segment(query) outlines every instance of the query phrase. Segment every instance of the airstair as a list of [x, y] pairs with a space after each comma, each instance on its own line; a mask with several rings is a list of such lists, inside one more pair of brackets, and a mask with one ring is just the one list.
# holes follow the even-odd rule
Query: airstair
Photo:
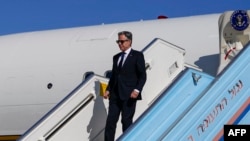
[[[108, 106], [108, 100], [104, 100], [101, 96], [109, 79], [95, 74], [90, 77], [82, 83], [51, 110], [31, 128], [18, 140], [23, 141], [53, 141], [83, 140], [102, 141], [104, 136], [104, 129], [106, 121]], [[175, 78], [185, 69], [184, 57], [185, 53], [183, 49], [161, 39], [156, 38], [148, 46], [143, 49], [143, 51], [145, 58], [147, 70], [147, 82], [144, 87], [143, 94], [143, 100], [139, 101], [138, 102], [137, 110], [135, 115], [135, 119], [141, 115], [157, 98], [163, 89], [172, 83]], [[118, 137], [122, 134], [121, 125], [119, 122], [117, 129], [116, 137]], [[167, 60], [163, 65], [162, 60]], [[165, 77], [155, 77], [157, 76], [167, 76]], [[167, 51], [168, 55], [165, 55]]]

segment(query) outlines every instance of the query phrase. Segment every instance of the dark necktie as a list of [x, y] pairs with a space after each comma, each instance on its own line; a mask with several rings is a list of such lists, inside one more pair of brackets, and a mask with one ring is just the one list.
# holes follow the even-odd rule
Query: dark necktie
[[121, 58], [118, 65], [118, 69], [121, 70], [124, 58], [125, 52], [122, 52], [121, 54]]

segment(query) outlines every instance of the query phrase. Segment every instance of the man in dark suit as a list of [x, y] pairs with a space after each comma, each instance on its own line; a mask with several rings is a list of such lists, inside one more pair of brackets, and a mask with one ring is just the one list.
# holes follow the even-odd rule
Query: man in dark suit
[[137, 100], [141, 100], [141, 92], [146, 81], [146, 74], [145, 61], [143, 53], [135, 50], [131, 48], [132, 42], [132, 33], [127, 31], [123, 31], [118, 33], [118, 40], [116, 41], [120, 48], [121, 52], [113, 56], [113, 61], [112, 74], [105, 92], [104, 95], [104, 99], [109, 98], [109, 105], [108, 116], [106, 121], [105, 134], [105, 141], [114, 141], [116, 128], [116, 125], [118, 121], [121, 112], [121, 117], [122, 127], [123, 133], [133, 122], [133, 118], [136, 108], [136, 104]]

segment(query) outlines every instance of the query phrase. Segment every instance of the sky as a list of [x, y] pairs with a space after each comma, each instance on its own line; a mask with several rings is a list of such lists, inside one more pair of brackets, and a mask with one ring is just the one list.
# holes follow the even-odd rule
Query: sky
[[158, 15], [164, 15], [170, 18], [188, 16], [206, 14], [222, 13], [231, 10], [250, 10], [250, 0], [0, 0], [0, 36], [3, 35], [18, 33], [22, 32], [37, 31], [43, 30], [85, 26], [104, 24], [127, 22], [133, 21], [157, 19]]

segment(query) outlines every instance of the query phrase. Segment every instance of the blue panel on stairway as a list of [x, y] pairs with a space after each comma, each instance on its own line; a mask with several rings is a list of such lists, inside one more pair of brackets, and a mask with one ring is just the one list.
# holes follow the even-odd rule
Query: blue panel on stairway
[[134, 140], [138, 139], [143, 140], [152, 140], [150, 139], [156, 140], [159, 136], [165, 132], [165, 130], [170, 130], [174, 126], [176, 122], [182, 118], [184, 113], [188, 112], [188, 111], [202, 96], [204, 91], [209, 87], [211, 83], [214, 78], [211, 76], [201, 72], [193, 69], [187, 68], [184, 72], [180, 74], [176, 81], [162, 93], [160, 97], [152, 104], [149, 109], [145, 112], [141, 116], [129, 130], [126, 134], [124, 134], [117, 140]]

